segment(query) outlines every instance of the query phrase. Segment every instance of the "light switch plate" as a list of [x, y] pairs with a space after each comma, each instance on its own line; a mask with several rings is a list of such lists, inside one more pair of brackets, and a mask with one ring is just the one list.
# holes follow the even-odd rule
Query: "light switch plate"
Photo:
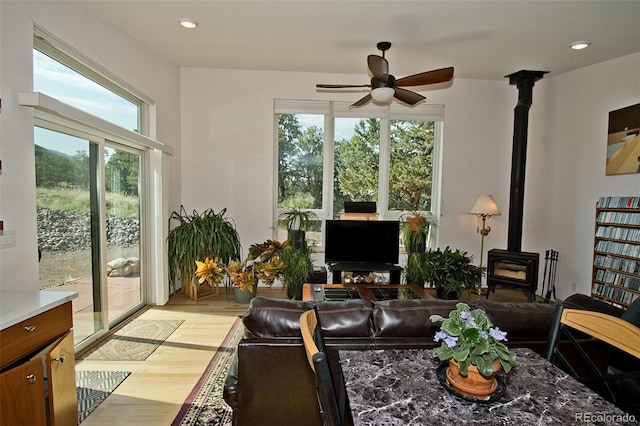
[[14, 230], [3, 230], [5, 231], [0, 231], [0, 249], [15, 247], [16, 245], [16, 231]]

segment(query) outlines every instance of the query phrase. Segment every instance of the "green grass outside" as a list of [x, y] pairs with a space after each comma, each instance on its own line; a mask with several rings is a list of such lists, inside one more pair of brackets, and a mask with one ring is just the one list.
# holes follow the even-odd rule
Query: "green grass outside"
[[[90, 200], [88, 190], [67, 188], [48, 188], [38, 187], [36, 190], [36, 200], [38, 209], [43, 208], [55, 210], [63, 210], [74, 211], [84, 213], [90, 213]], [[106, 204], [107, 216], [112, 217], [116, 217], [139, 218], [139, 213], [140, 209], [138, 197], [125, 195], [117, 193], [106, 193]]]

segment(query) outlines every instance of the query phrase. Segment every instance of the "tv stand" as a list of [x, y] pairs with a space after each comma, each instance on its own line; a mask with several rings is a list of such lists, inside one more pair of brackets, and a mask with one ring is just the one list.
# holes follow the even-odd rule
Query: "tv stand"
[[342, 284], [342, 272], [349, 272], [365, 273], [376, 272], [388, 272], [389, 274], [390, 284], [400, 284], [400, 276], [403, 269], [401, 266], [393, 264], [381, 263], [357, 262], [356, 263], [350, 262], [337, 262], [328, 265], [329, 270], [333, 273], [332, 284]]

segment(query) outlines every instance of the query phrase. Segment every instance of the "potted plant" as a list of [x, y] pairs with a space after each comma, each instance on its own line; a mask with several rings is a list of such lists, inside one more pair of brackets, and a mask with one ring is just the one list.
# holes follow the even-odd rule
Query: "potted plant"
[[440, 347], [434, 349], [433, 353], [442, 361], [449, 361], [449, 365], [446, 375], [447, 381], [462, 394], [469, 396], [483, 397], [496, 391], [497, 385], [493, 375], [501, 368], [507, 373], [516, 365], [516, 355], [512, 354], [504, 343], [507, 333], [494, 326], [482, 308], [472, 310], [466, 303], [458, 303], [455, 310], [450, 311], [448, 318], [437, 315], [431, 315], [430, 320], [435, 323], [441, 322], [440, 331], [436, 332], [434, 340], [441, 343]]
[[218, 287], [225, 275], [225, 271], [218, 257], [216, 257], [212, 260], [207, 256], [203, 262], [195, 261], [197, 269], [194, 274], [196, 279], [198, 280], [198, 284], [202, 285], [206, 282], [212, 289], [215, 284], [216, 288], [216, 296], [218, 292]]
[[182, 205], [180, 211], [173, 211], [168, 222], [179, 221], [178, 225], [169, 231], [167, 243], [169, 274], [169, 282], [172, 290], [175, 291], [175, 284], [179, 279], [182, 284], [183, 291], [192, 299], [196, 299], [198, 295], [198, 284], [194, 279], [196, 268], [196, 262], [208, 258], [218, 258], [220, 263], [227, 264], [230, 259], [238, 259], [240, 255], [240, 246], [239, 237], [232, 220], [225, 216], [226, 208], [217, 213], [210, 209], [205, 210], [201, 215], [194, 210], [192, 214], [188, 214]]
[[437, 221], [434, 216], [429, 213], [423, 213], [416, 210], [405, 216], [405, 222], [403, 222], [403, 229], [402, 234], [405, 247], [408, 253], [421, 253], [425, 251], [429, 234], [432, 228], [437, 226]]
[[311, 229], [313, 221], [318, 219], [317, 215], [311, 211], [298, 208], [290, 208], [282, 211], [277, 219], [284, 225], [287, 230], [287, 239], [292, 246], [299, 248], [306, 245], [305, 232]]
[[235, 299], [237, 303], [248, 303], [256, 294], [258, 281], [255, 275], [255, 271], [251, 265], [247, 264], [247, 261], [241, 261], [231, 259], [225, 269], [229, 277], [234, 293]]
[[418, 283], [422, 280], [431, 286], [435, 286], [439, 298], [448, 299], [454, 299], [459, 297], [463, 289], [473, 290], [480, 281], [482, 274], [482, 269], [472, 263], [472, 257], [465, 252], [458, 249], [454, 251], [447, 246], [444, 250], [429, 250], [423, 253], [413, 253], [409, 255], [405, 272], [405, 276], [408, 283]]
[[306, 244], [301, 247], [296, 247], [289, 245], [283, 249], [281, 259], [285, 266], [282, 275], [283, 284], [287, 291], [287, 296], [291, 299], [301, 300], [302, 296], [302, 286], [307, 280], [312, 270], [313, 266], [311, 255], [311, 247]]
[[424, 287], [426, 273], [424, 267], [424, 253], [419, 253], [409, 253], [407, 259], [407, 263], [404, 268], [403, 273], [406, 284], [415, 284], [420, 287]]
[[231, 286], [234, 290], [236, 301], [240, 303], [247, 303], [256, 294], [258, 279], [268, 286], [272, 286], [276, 279], [281, 278], [285, 265], [281, 259], [281, 255], [284, 248], [288, 246], [287, 242], [282, 243], [275, 240], [268, 240], [263, 243], [251, 245], [245, 260], [241, 262], [237, 260], [231, 260], [225, 269], [230, 279]]

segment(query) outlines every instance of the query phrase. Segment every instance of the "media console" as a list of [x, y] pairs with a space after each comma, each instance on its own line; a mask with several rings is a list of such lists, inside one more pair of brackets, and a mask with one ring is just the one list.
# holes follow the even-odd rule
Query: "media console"
[[429, 299], [433, 298], [423, 289], [415, 285], [380, 285], [358, 284], [351, 285], [335, 284], [304, 284], [302, 296], [303, 300], [308, 301], [343, 300], [348, 300], [361, 299], [369, 301], [376, 301], [398, 299]]
[[352, 272], [356, 275], [366, 275], [372, 272], [384, 272], [389, 273], [389, 284], [400, 284], [401, 274], [403, 268], [399, 265], [383, 263], [353, 262], [338, 262], [328, 265], [329, 269], [332, 273], [333, 278], [332, 279], [333, 284], [343, 284], [342, 279], [342, 272]]

